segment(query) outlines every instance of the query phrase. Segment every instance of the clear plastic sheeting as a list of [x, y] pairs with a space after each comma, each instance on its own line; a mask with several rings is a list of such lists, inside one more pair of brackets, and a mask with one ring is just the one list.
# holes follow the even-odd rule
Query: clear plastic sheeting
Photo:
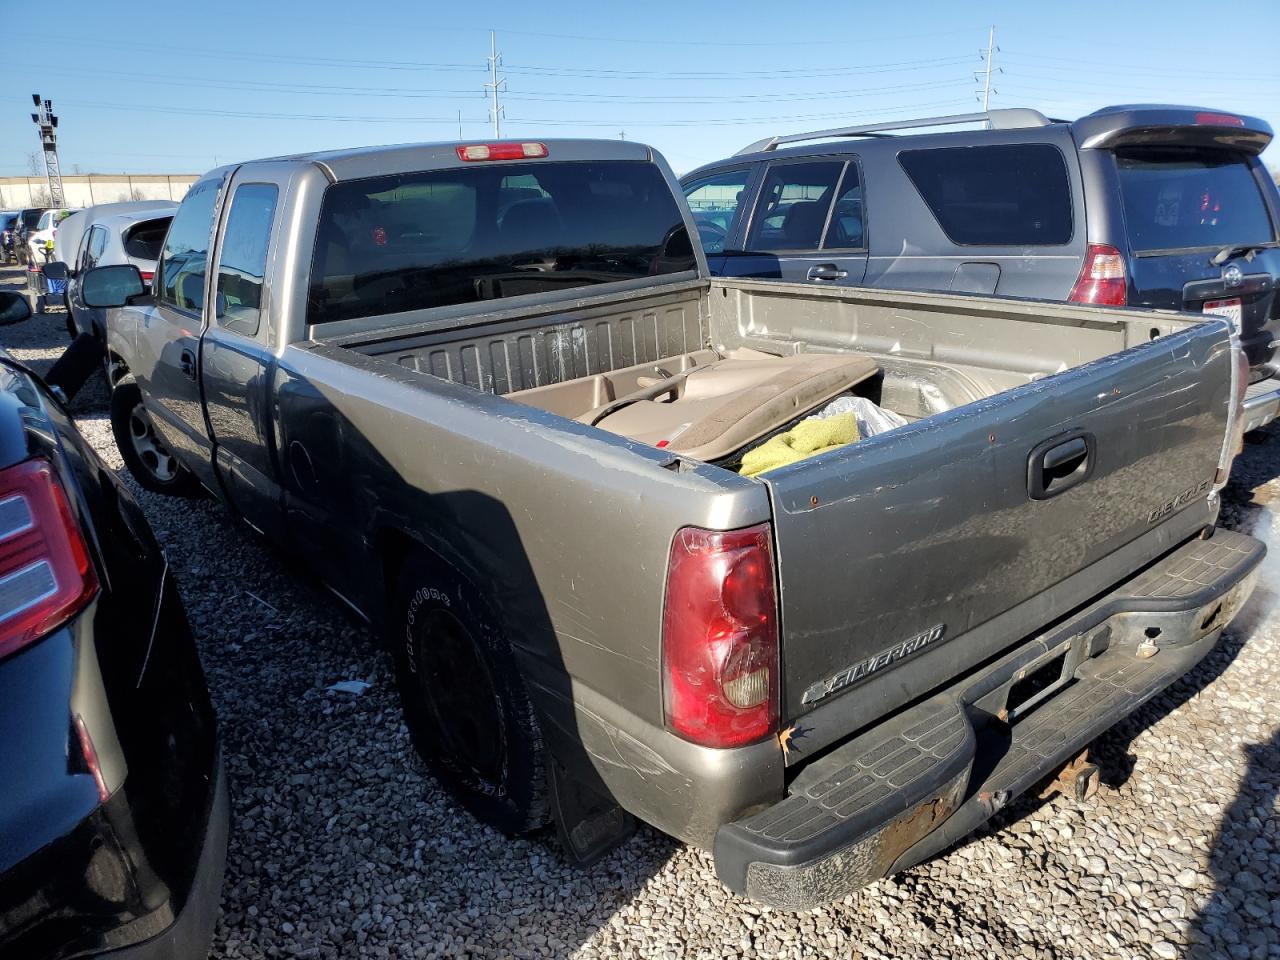
[[881, 407], [872, 401], [864, 397], [846, 394], [835, 398], [822, 409], [814, 414], [813, 418], [826, 419], [844, 414], [852, 413], [856, 418], [859, 438], [865, 438], [906, 425], [908, 421], [894, 412]]

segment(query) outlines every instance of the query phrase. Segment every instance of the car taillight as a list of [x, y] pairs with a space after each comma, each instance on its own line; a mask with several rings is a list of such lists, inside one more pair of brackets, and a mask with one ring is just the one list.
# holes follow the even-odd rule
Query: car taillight
[[154, 275], [154, 271], [139, 271], [141, 278], [145, 284], [150, 285], [152, 282]]
[[547, 146], [539, 142], [507, 142], [501, 143], [462, 145], [456, 147], [457, 156], [464, 161], [480, 161], [526, 159], [547, 157], [549, 153]]
[[1238, 116], [1219, 112], [1196, 112], [1195, 117], [1195, 124], [1200, 125], [1229, 126], [1241, 127], [1245, 125], [1244, 119]]
[[98, 585], [89, 554], [64, 491], [49, 461], [34, 458], [0, 472], [0, 659], [16, 651], [58, 627], [86, 605], [96, 593]]
[[1124, 306], [1127, 302], [1127, 286], [1125, 261], [1123, 255], [1113, 246], [1102, 244], [1088, 244], [1081, 272], [1068, 298], [1070, 302], [1091, 304]]
[[664, 708], [668, 727], [682, 738], [710, 747], [731, 747], [759, 741], [776, 730], [779, 711], [779, 638], [770, 526], [766, 523], [745, 529], [723, 532], [692, 528], [680, 529], [672, 544], [667, 578], [663, 625]]

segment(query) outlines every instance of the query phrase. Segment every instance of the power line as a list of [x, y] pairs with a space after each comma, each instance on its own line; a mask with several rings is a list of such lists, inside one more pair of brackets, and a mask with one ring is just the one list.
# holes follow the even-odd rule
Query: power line
[[[656, 128], [696, 126], [738, 125], [799, 121], [837, 119], [871, 115], [885, 117], [902, 113], [911, 114], [923, 109], [944, 106], [955, 106], [972, 103], [971, 99], [965, 97], [908, 104], [888, 105], [871, 109], [808, 114], [802, 115], [793, 113], [771, 116], [739, 117], [719, 117], [702, 119], [662, 120], [627, 120], [629, 127], [652, 127]], [[515, 117], [507, 116], [507, 121], [513, 122], [554, 126], [591, 126], [616, 127], [617, 120], [592, 120], [549, 118]]]
[[[129, 112], [154, 113], [183, 116], [210, 116], [247, 119], [387, 123], [456, 124], [456, 116], [373, 116], [365, 114], [346, 115], [337, 114], [262, 112], [162, 106], [153, 104], [141, 105], [127, 105], [107, 102], [70, 100], [63, 102], [72, 106]], [[969, 101], [962, 97], [905, 104], [886, 105], [870, 109], [809, 114], [805, 115], [791, 113], [780, 115], [695, 118], [675, 120], [627, 120], [628, 126], [673, 127], [696, 125], [732, 125], [797, 120], [842, 118], [863, 115], [915, 111], [930, 107], [958, 105]], [[617, 126], [617, 118], [603, 120], [559, 118], [538, 119], [525, 117], [513, 118], [503, 116], [512, 122], [535, 123], [551, 125]]]
[[[836, 89], [825, 88], [820, 91], [773, 94], [718, 95], [712, 94], [659, 96], [643, 95], [584, 93], [537, 90], [515, 93], [504, 90], [507, 99], [542, 102], [574, 103], [595, 101], [634, 104], [726, 104], [764, 102], [791, 102], [829, 99], [842, 96], [859, 96], [871, 93], [906, 91], [952, 87], [964, 82], [963, 77], [951, 77], [942, 80]], [[260, 90], [316, 96], [350, 96], [395, 99], [430, 99], [475, 98], [475, 89], [441, 88], [379, 88], [316, 84], [277, 83], [269, 81], [228, 80], [200, 77], [181, 79], [160, 75], [65, 68], [59, 72], [88, 74], [98, 77], [116, 77], [125, 82], [153, 85], [157, 83], [173, 86], [251, 92]]]
[[601, 68], [577, 68], [506, 65], [507, 72], [543, 76], [556, 76], [592, 78], [651, 80], [657, 79], [680, 80], [740, 80], [746, 78], [800, 79], [805, 78], [815, 79], [836, 76], [854, 76], [890, 72], [905, 68], [918, 69], [931, 66], [947, 66], [972, 63], [970, 55], [891, 62], [854, 67], [804, 68], [751, 71], [677, 71], [621, 70]]
[[744, 41], [683, 40], [624, 37], [608, 37], [526, 31], [504, 28], [505, 33], [536, 38], [575, 40], [596, 43], [612, 43], [659, 46], [718, 47], [760, 47], [834, 45], [845, 47], [852, 43], [867, 43], [882, 44], [908, 40], [913, 41], [926, 37], [951, 36], [970, 33], [968, 28], [912, 34], [893, 37], [844, 37], [829, 40], [808, 38], [792, 40]]

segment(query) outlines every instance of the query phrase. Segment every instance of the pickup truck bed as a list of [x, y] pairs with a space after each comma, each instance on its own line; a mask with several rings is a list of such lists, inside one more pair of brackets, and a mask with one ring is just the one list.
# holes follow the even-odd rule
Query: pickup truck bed
[[[131, 470], [155, 490], [198, 479], [248, 524], [301, 557], [330, 588], [388, 636], [411, 732], [432, 769], [485, 821], [515, 833], [543, 823], [542, 784], [572, 853], [588, 858], [626, 837], [631, 815], [714, 852], [721, 877], [736, 891], [792, 908], [834, 897], [949, 842], [1190, 666], [1247, 596], [1261, 545], [1214, 529], [1219, 490], [1239, 438], [1245, 370], [1226, 323], [1172, 313], [709, 277], [672, 173], [647, 147], [625, 142], [381, 147], [267, 161], [214, 171], [192, 187], [171, 228], [188, 246], [161, 259], [158, 303], [138, 302], [111, 315], [112, 425]], [[864, 388], [907, 425], [753, 477], [571, 419], [615, 397], [637, 366], [675, 367], [741, 351], [759, 355], [845, 354], [873, 361], [878, 373]], [[169, 454], [183, 469], [160, 478], [141, 457]], [[212, 229], [208, 252], [188, 249]]]

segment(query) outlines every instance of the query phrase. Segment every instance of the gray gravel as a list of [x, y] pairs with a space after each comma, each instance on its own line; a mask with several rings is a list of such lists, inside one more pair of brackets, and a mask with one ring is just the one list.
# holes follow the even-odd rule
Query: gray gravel
[[[455, 809], [417, 762], [399, 716], [387, 659], [326, 593], [234, 527], [214, 501], [178, 502], [135, 490], [169, 555], [200, 644], [232, 777], [236, 815], [215, 957], [951, 957], [1181, 957], [1280, 958], [1280, 511], [1280, 427], [1253, 436], [1226, 492], [1223, 522], [1271, 540], [1274, 552], [1254, 600], [1199, 669], [1106, 735], [1094, 748], [1107, 784], [1091, 802], [1023, 799], [958, 850], [826, 908], [799, 915], [763, 910], [726, 892], [716, 881], [709, 856], [646, 830], [590, 871], [568, 868], [550, 841], [509, 842]], [[61, 314], [0, 330], [0, 342], [40, 370], [66, 342]], [[109, 464], [120, 467], [105, 415], [105, 386], [95, 379], [74, 402], [78, 423]], [[353, 679], [372, 683], [360, 696], [326, 691], [331, 683]]]

